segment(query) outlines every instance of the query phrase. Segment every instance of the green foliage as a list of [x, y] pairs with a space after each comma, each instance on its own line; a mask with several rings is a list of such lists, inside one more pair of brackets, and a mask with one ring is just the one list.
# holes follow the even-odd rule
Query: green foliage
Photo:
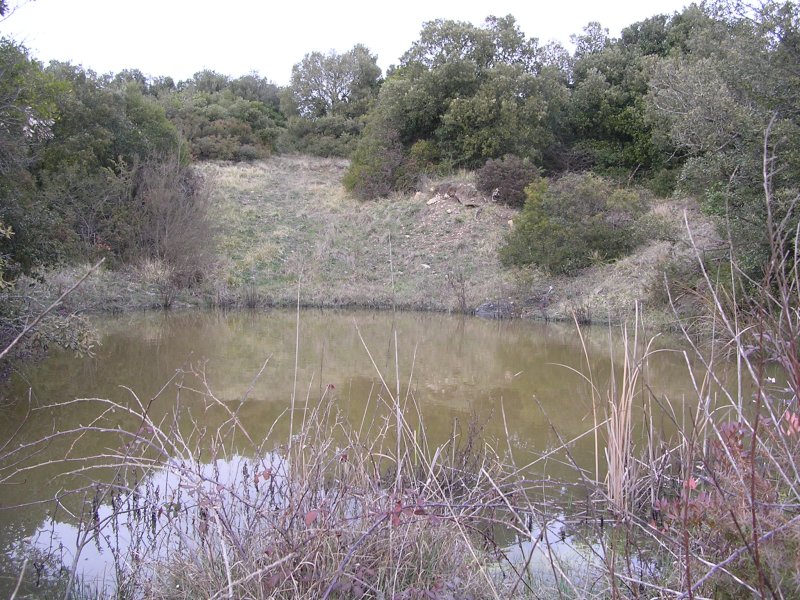
[[653, 119], [660, 119], [671, 143], [688, 157], [677, 182], [683, 192], [703, 197], [706, 211], [719, 217], [725, 234], [729, 234], [737, 262], [749, 276], [760, 279], [770, 256], [767, 229], [767, 212], [763, 194], [765, 135], [769, 132], [766, 149], [773, 193], [774, 223], [786, 218], [788, 229], [793, 230], [799, 216], [791, 207], [788, 199], [793, 198], [800, 184], [800, 117], [797, 109], [800, 92], [800, 77], [796, 68], [800, 60], [800, 10], [794, 3], [768, 3], [757, 9], [745, 9], [733, 2], [712, 5], [699, 13], [687, 9], [679, 52], [672, 54], [656, 65], [646, 106]]
[[[8, 287], [12, 283], [5, 279], [5, 272], [8, 266], [8, 256], [0, 254], [0, 291]], [[10, 239], [13, 235], [13, 229], [9, 226], [5, 226], [1, 220], [0, 222], [0, 239]]]
[[488, 16], [483, 27], [477, 27], [469, 23], [440, 19], [424, 23], [419, 38], [401, 58], [401, 67], [416, 64], [433, 71], [448, 64], [463, 62], [469, 63], [481, 72], [500, 64], [519, 66], [526, 71], [531, 71], [535, 67], [537, 43], [535, 39], [527, 39], [517, 25], [513, 15], [502, 17]]
[[[557, 68], [538, 59], [536, 39], [527, 39], [511, 16], [486, 18], [483, 28], [457, 21], [439, 20], [425, 23], [419, 38], [403, 56], [382, 87], [369, 117], [371, 122], [382, 123], [381, 127], [367, 127], [354, 154], [349, 182], [379, 178], [381, 183], [366, 187], [386, 194], [398, 181], [407, 188], [420, 170], [431, 170], [431, 157], [446, 167], [478, 167], [489, 158], [498, 158], [511, 153], [543, 163], [552, 158], [552, 149], [557, 148], [568, 96], [567, 78], [559, 74]], [[435, 150], [419, 160], [420, 141]], [[372, 155], [374, 148], [381, 148], [381, 159]]]
[[512, 153], [540, 159], [542, 150], [548, 145], [552, 136], [543, 123], [543, 116], [547, 114], [548, 104], [546, 96], [540, 91], [539, 79], [515, 66], [499, 65], [486, 74], [486, 79], [471, 97], [452, 99], [441, 120], [441, 125], [437, 133], [439, 143], [452, 158], [453, 163], [468, 166], [480, 165], [487, 157], [498, 157]]
[[501, 159], [489, 159], [483, 167], [476, 172], [476, 188], [485, 195], [494, 198], [498, 201], [511, 206], [522, 207], [526, 199], [525, 188], [539, 178], [539, 170], [528, 160], [521, 159], [514, 155], [507, 155]]
[[154, 152], [167, 152], [175, 149], [179, 142], [178, 133], [154, 98], [144, 95], [139, 84], [132, 82], [114, 83], [109, 76], [98, 76], [94, 73], [66, 63], [51, 63], [47, 70], [52, 76], [68, 85], [68, 91], [59, 95], [57, 99], [58, 116], [52, 128], [52, 137], [48, 140], [40, 168], [46, 171], [58, 170], [64, 164], [83, 164], [90, 168], [112, 168], [121, 160], [129, 164]]
[[363, 45], [357, 45], [344, 54], [314, 52], [306, 55], [302, 61], [293, 67], [291, 85], [285, 91], [281, 99], [282, 111], [290, 116], [287, 129], [280, 138], [279, 145], [282, 150], [303, 152], [320, 156], [350, 156], [355, 149], [356, 142], [364, 127], [363, 117], [373, 104], [381, 84], [381, 70], [376, 63], [377, 58]]
[[419, 171], [431, 173], [442, 171], [441, 166], [441, 150], [434, 142], [427, 140], [418, 140], [409, 148], [408, 155], [409, 162], [414, 164]]
[[501, 260], [506, 266], [533, 264], [551, 273], [572, 274], [598, 260], [613, 260], [631, 251], [640, 241], [634, 226], [635, 219], [643, 213], [644, 204], [640, 196], [635, 192], [614, 187], [609, 181], [592, 174], [569, 174], [549, 184], [542, 179], [533, 182], [526, 190], [527, 199], [524, 208], [501, 250]]
[[648, 176], [662, 170], [670, 149], [663, 137], [653, 131], [658, 124], [647, 118], [645, 98], [653, 67], [668, 50], [668, 35], [673, 20], [661, 15], [632, 25], [625, 29], [620, 40], [611, 40], [597, 22], [590, 24], [581, 36], [575, 36], [577, 46], [573, 68], [573, 89], [568, 109], [571, 140], [565, 162], [569, 169], [592, 169], [602, 173], [626, 178], [633, 175]]
[[[3, 275], [12, 278], [21, 273], [34, 272], [57, 263], [79, 261], [106, 256], [112, 265], [154, 255], [174, 265], [181, 261], [173, 253], [152, 249], [163, 245], [152, 240], [148, 228], [157, 228], [160, 236], [166, 234], [164, 218], [156, 218], [151, 183], [156, 165], [171, 164], [180, 175], [174, 175], [160, 193], [175, 209], [189, 205], [198, 218], [205, 218], [200, 203], [194, 201], [200, 189], [185, 172], [185, 157], [178, 153], [183, 142], [156, 96], [150, 92], [147, 79], [138, 71], [125, 71], [115, 76], [101, 76], [66, 63], [53, 63], [45, 70], [29, 59], [25, 50], [8, 41], [0, 45], [0, 58], [5, 67], [0, 74], [0, 91], [8, 100], [0, 116], [0, 150], [6, 150], [2, 162], [0, 217], [4, 230], [15, 234], [0, 236], [0, 253], [3, 257]], [[258, 121], [258, 109], [243, 99], [226, 107], [243, 124]], [[185, 222], [181, 228], [197, 238], [197, 244], [207, 244], [211, 237]], [[199, 246], [185, 252], [188, 257], [205, 256]], [[214, 87], [215, 78], [202, 79], [203, 86]], [[178, 232], [173, 228], [169, 237], [177, 240]], [[241, 145], [235, 151], [246, 151]]]
[[292, 68], [291, 91], [295, 98], [300, 115], [312, 119], [332, 115], [355, 117], [365, 114], [371, 101], [375, 98], [380, 85], [381, 69], [376, 65], [377, 57], [371, 54], [365, 46], [358, 44], [342, 55], [330, 50], [326, 55], [316, 51], [306, 55], [302, 61]]
[[4, 261], [4, 276], [12, 279], [21, 273], [30, 272], [43, 262], [53, 260], [58, 253], [52, 214], [48, 207], [43, 205], [36, 193], [36, 183], [32, 170], [39, 160], [44, 147], [53, 138], [54, 120], [57, 115], [57, 98], [69, 88], [43, 69], [41, 65], [30, 58], [26, 49], [10, 40], [4, 39], [0, 41], [0, 222], [14, 232], [13, 236], [0, 235], [0, 253]]
[[364, 200], [370, 200], [389, 195], [394, 189], [399, 189], [408, 178], [404, 176], [404, 168], [405, 157], [397, 132], [388, 128], [386, 124], [373, 121], [367, 125], [365, 133], [354, 154], [349, 168], [344, 178], [344, 187], [358, 198]]
[[253, 74], [233, 80], [212, 71], [201, 71], [188, 81], [180, 83], [174, 92], [163, 94], [160, 99], [168, 117], [189, 144], [189, 152], [194, 158], [204, 160], [210, 159], [240, 161], [262, 158], [270, 155], [274, 150], [286, 120], [279, 111], [280, 101], [277, 87]]
[[329, 115], [314, 120], [295, 116], [289, 118], [286, 129], [281, 132], [276, 144], [279, 152], [295, 152], [325, 157], [338, 157], [347, 158], [352, 154], [363, 129], [363, 121], [335, 115]]

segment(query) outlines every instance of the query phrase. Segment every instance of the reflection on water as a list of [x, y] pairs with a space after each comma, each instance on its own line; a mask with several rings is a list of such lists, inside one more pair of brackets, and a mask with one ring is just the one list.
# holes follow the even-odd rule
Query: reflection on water
[[[9, 441], [2, 454], [38, 439], [53, 438], [34, 456], [16, 453], [12, 459], [22, 461], [0, 471], [0, 541], [8, 564], [24, 541], [58, 549], [68, 561], [75, 547], [78, 508], [85, 500], [65, 497], [54, 514], [52, 504], [36, 503], [58, 497], [63, 490], [87, 486], [84, 456], [101, 456], [130, 442], [121, 434], [90, 429], [107, 405], [73, 400], [98, 397], [146, 411], [156, 422], [170, 417], [176, 404], [182, 405], [180, 428], [188, 437], [220, 426], [236, 408], [252, 440], [269, 450], [286, 442], [289, 431], [288, 408], [294, 395], [297, 418], [324, 395], [332, 395], [337, 408], [355, 427], [368, 427], [386, 411], [378, 394], [384, 386], [415, 402], [407, 406], [409, 420], [416, 424], [416, 406], [421, 414], [420, 434], [431, 447], [467, 430], [471, 422], [481, 425], [484, 437], [499, 448], [509, 447], [518, 466], [535, 461], [559, 442], [554, 430], [565, 440], [575, 439], [570, 453], [581, 466], [594, 469], [594, 436], [581, 436], [593, 426], [590, 386], [581, 373], [589, 373], [582, 345], [574, 326], [517, 322], [496, 322], [434, 314], [310, 311], [301, 313], [298, 351], [295, 313], [275, 310], [267, 313], [157, 313], [96, 320], [104, 341], [93, 358], [77, 358], [68, 353], [55, 353], [40, 364], [26, 366], [2, 391], [1, 438]], [[678, 413], [695, 398], [683, 356], [674, 352], [661, 352], [650, 363], [645, 377], [651, 391], [660, 398], [669, 398]], [[595, 385], [604, 391], [611, 376], [611, 347], [619, 347], [618, 335], [605, 329], [583, 331]], [[572, 468], [554, 458], [535, 462], [536, 477], [574, 477]], [[80, 553], [86, 576], [101, 575], [108, 566], [100, 547]], [[120, 429], [137, 430], [136, 418], [108, 410], [102, 417]], [[245, 452], [242, 436], [226, 441], [225, 453]], [[3, 568], [10, 576], [0, 581], [0, 591], [14, 588], [14, 568]], [[79, 441], [53, 434], [65, 430], [84, 431]], [[216, 400], [210, 406], [200, 400], [200, 392], [211, 392]], [[40, 466], [9, 476], [16, 469], [32, 464]], [[110, 508], [102, 503], [97, 509], [101, 519]], [[671, 428], [666, 416], [656, 427]], [[109, 478], [114, 476], [113, 463], [108, 465]]]

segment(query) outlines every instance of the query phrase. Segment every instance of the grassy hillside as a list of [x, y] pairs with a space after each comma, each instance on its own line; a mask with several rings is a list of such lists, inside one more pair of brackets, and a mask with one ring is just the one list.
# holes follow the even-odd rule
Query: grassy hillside
[[[647, 303], [653, 290], [661, 286], [663, 266], [669, 260], [690, 264], [696, 260], [682, 219], [685, 212], [692, 227], [693, 238], [701, 252], [719, 244], [712, 226], [689, 200], [654, 201], [644, 225], [652, 241], [618, 262], [597, 264], [574, 277], [549, 277], [534, 269], [510, 270], [500, 266], [497, 251], [519, 212], [479, 197], [463, 202], [444, 193], [447, 189], [471, 190], [472, 174], [464, 173], [439, 181], [426, 181], [417, 194], [363, 203], [345, 194], [340, 181], [348, 163], [344, 160], [296, 156], [281, 156], [250, 163], [200, 163], [211, 193], [211, 215], [216, 228], [218, 265], [196, 289], [177, 293], [173, 307], [193, 305], [247, 306], [292, 305], [297, 301], [299, 280], [301, 304], [330, 307], [355, 306], [472, 312], [481, 302], [503, 300], [513, 303], [515, 313], [527, 318], [572, 319], [572, 313], [594, 322], [619, 321], [632, 313], [636, 300]], [[119, 270], [99, 270], [66, 299], [66, 310], [130, 310], [161, 306], [166, 292], [159, 264], [148, 263]], [[48, 274], [35, 297], [44, 306], [86, 271], [81, 266]], [[647, 312], [662, 322], [671, 318], [663, 309], [653, 309]]]
[[515, 293], [514, 277], [500, 268], [496, 250], [516, 211], [493, 203], [470, 208], [449, 197], [427, 205], [432, 193], [365, 203], [347, 197], [340, 182], [347, 165], [347, 161], [306, 157], [277, 157], [261, 162], [235, 165], [206, 163], [202, 167], [210, 182], [213, 191], [213, 215], [219, 226], [219, 251], [222, 256], [218, 295], [234, 294], [250, 301], [284, 304], [296, 302], [297, 280], [301, 281], [301, 303], [330, 306], [354, 305], [382, 307], [396, 306], [441, 310], [460, 309], [463, 294], [467, 309], [489, 298], [509, 297]]
[[[296, 302], [298, 277], [302, 303], [326, 306], [353, 305], [383, 307], [392, 306], [439, 310], [471, 310], [486, 300], [508, 299], [524, 317], [564, 319], [575, 311], [595, 321], [617, 320], [633, 310], [635, 300], [644, 300], [660, 279], [660, 267], [668, 257], [690, 259], [691, 249], [683, 222], [684, 209], [689, 216], [696, 243], [704, 249], [717, 243], [710, 223], [703, 220], [689, 201], [663, 201], [654, 203], [649, 220], [654, 240], [633, 255], [612, 264], [598, 264], [576, 277], [547, 277], [535, 270], [511, 271], [501, 268], [496, 252], [518, 212], [488, 201], [472, 207], [438, 193], [442, 181], [427, 181], [420, 193], [374, 202], [359, 202], [348, 196], [340, 185], [347, 161], [285, 155], [247, 164], [206, 163], [201, 166], [213, 190], [213, 213], [219, 227], [219, 251], [223, 259], [214, 295], [250, 304], [288, 304]], [[446, 182], [470, 183], [471, 174], [462, 174]]]

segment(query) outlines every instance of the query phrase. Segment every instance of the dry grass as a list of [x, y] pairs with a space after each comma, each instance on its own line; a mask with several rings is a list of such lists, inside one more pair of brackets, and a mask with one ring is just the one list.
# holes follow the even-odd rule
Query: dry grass
[[[683, 210], [687, 210], [700, 250], [719, 244], [710, 225], [688, 201], [663, 201], [653, 206], [650, 227], [658, 239], [617, 262], [596, 264], [575, 277], [549, 277], [536, 270], [507, 270], [500, 265], [497, 252], [519, 211], [488, 201], [474, 207], [436, 193], [442, 182], [472, 184], [472, 173], [457, 173], [444, 180], [426, 180], [421, 184], [422, 192], [369, 202], [359, 202], [346, 194], [340, 182], [348, 164], [346, 160], [296, 156], [279, 156], [251, 163], [202, 163], [196, 166], [206, 176], [210, 193], [210, 219], [214, 223], [217, 257], [206, 278], [187, 290], [163, 285], [166, 275], [149, 263], [96, 274], [69, 299], [75, 310], [101, 311], [137, 310], [171, 304], [175, 307], [205, 305], [254, 307], [271, 305], [294, 306], [297, 300], [297, 283], [301, 284], [301, 305], [331, 307], [355, 306], [469, 312], [484, 301], [506, 299], [513, 303], [514, 312], [525, 317], [572, 321], [573, 313], [586, 322], [622, 322], [634, 316], [636, 305], [648, 298], [667, 261], [691, 262], [693, 249], [682, 227]], [[81, 268], [67, 268], [48, 274], [36, 292], [43, 302], [56, 297], [63, 282], [74, 278]], [[648, 309], [648, 321], [658, 324], [674, 322], [671, 316]]]
[[413, 197], [398, 196], [387, 200], [363, 203], [346, 195], [340, 181], [348, 162], [342, 160], [284, 156], [257, 163], [233, 165], [206, 164], [201, 167], [214, 184], [214, 209], [219, 231], [222, 266], [217, 284], [230, 290], [254, 289], [265, 303], [292, 305], [296, 299], [296, 284], [299, 277], [302, 282], [301, 302], [311, 305], [344, 306], [402, 307], [439, 310], [459, 310], [463, 302], [451, 283], [453, 278], [463, 278], [466, 303], [470, 309], [486, 299], [512, 295], [513, 282], [500, 266], [495, 252], [514, 212], [501, 206], [465, 207], [453, 198], [429, 205], [425, 202], [434, 194], [426, 192]]
[[[662, 201], [653, 206], [650, 226], [658, 239], [613, 264], [599, 264], [574, 277], [548, 277], [535, 270], [512, 271], [502, 268], [496, 254], [519, 211], [490, 202], [468, 207], [453, 198], [436, 195], [441, 180], [425, 180], [419, 193], [364, 203], [347, 196], [340, 183], [347, 161], [298, 156], [283, 156], [248, 164], [200, 164], [212, 183], [213, 216], [218, 224], [222, 265], [215, 279], [216, 296], [240, 303], [244, 289], [262, 304], [294, 305], [298, 277], [302, 282], [301, 302], [308, 305], [339, 306], [403, 307], [429, 310], [470, 311], [484, 301], [505, 298], [515, 303], [517, 311], [528, 317], [570, 321], [575, 312], [594, 322], [620, 322], [633, 316], [636, 304], [645, 299], [665, 260], [692, 260], [688, 240], [681, 232], [684, 209], [704, 233], [698, 243], [706, 246], [718, 243], [711, 226], [688, 201]], [[472, 183], [473, 174], [460, 173], [447, 178], [448, 182]]]

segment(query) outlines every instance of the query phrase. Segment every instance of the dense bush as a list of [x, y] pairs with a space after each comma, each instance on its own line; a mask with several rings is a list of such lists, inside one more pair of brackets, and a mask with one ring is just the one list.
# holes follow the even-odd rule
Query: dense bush
[[536, 265], [551, 273], [570, 274], [597, 261], [612, 260], [630, 252], [640, 241], [634, 225], [635, 219], [643, 213], [644, 205], [640, 195], [632, 191], [616, 188], [607, 180], [591, 174], [569, 174], [551, 183], [541, 179], [533, 182], [526, 190], [527, 199], [517, 224], [509, 235], [501, 252], [501, 259], [505, 265]]
[[265, 80], [252, 75], [232, 81], [225, 76], [209, 71], [201, 71], [188, 81], [181, 82], [176, 90], [163, 95], [161, 101], [169, 118], [187, 141], [191, 155], [198, 159], [209, 159], [243, 161], [264, 158], [274, 151], [277, 139], [285, 124], [285, 118], [278, 110], [279, 104], [277, 88]]
[[398, 189], [405, 161], [404, 153], [396, 132], [392, 130], [387, 130], [381, 134], [375, 135], [371, 133], [371, 129], [385, 127], [373, 123], [368, 126], [367, 131], [358, 146], [350, 166], [344, 178], [344, 187], [358, 198], [364, 200], [369, 200], [389, 195], [393, 190]]
[[501, 159], [489, 159], [483, 167], [476, 172], [476, 186], [479, 191], [488, 196], [495, 198], [502, 203], [521, 208], [525, 202], [525, 188], [539, 177], [539, 171], [530, 161], [522, 159], [514, 155], [507, 155]]
[[295, 116], [289, 118], [286, 129], [281, 132], [277, 142], [279, 152], [295, 152], [319, 156], [348, 158], [356, 148], [357, 141], [363, 128], [363, 123], [361, 119], [354, 119], [335, 115], [311, 119]]

